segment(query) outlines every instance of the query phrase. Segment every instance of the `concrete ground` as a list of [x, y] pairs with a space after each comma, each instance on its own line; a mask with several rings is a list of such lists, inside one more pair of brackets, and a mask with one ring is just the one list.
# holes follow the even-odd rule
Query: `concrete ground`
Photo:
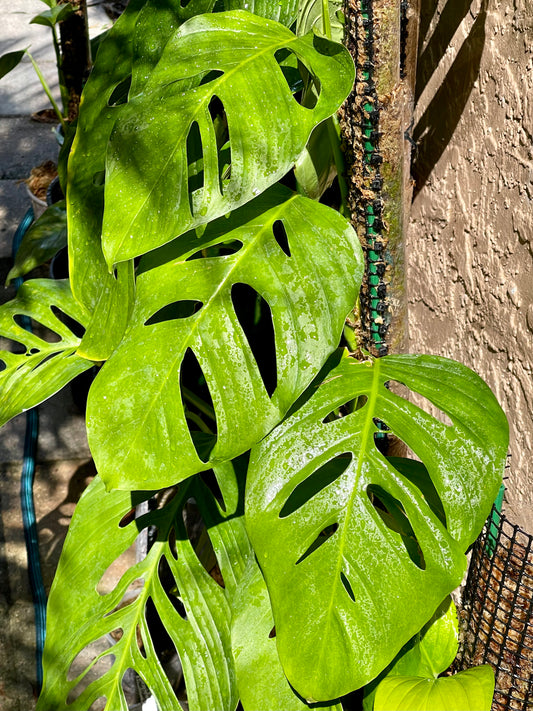
[[[0, 429], [0, 710], [5, 711], [31, 711], [35, 705], [35, 634], [33, 605], [28, 578], [19, 493], [25, 424], [25, 415], [21, 415]], [[40, 428], [35, 486], [35, 503], [40, 539], [41, 561], [45, 586], [49, 589], [75, 502], [94, 473], [85, 434], [84, 414], [77, 409], [68, 388], [40, 407]], [[15, 70], [0, 81], [0, 284], [0, 304], [14, 297], [14, 287], [4, 288], [5, 277], [12, 263], [12, 241], [17, 226], [31, 204], [21, 180], [29, 176], [30, 169], [46, 160], [57, 158], [58, 148], [51, 125], [37, 123], [30, 118], [32, 113], [48, 107], [48, 101], [29, 61], [24, 60]], [[0, 31], [0, 54], [29, 46], [58, 99], [59, 94], [55, 77], [55, 59], [48, 28], [29, 24], [30, 19], [47, 8], [40, 0], [18, 0], [3, 7]], [[102, 6], [91, 2], [89, 25], [92, 33], [96, 34], [111, 23]]]

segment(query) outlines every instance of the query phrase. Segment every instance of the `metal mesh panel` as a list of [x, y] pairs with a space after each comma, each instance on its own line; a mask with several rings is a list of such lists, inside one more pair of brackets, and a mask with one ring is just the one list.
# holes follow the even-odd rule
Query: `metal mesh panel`
[[495, 693], [492, 707], [492, 711], [524, 711], [533, 709], [533, 537], [510, 523], [495, 507], [479, 538], [474, 545], [468, 577], [463, 596], [463, 608], [461, 612], [462, 640], [461, 647], [456, 663], [457, 670], [480, 664], [488, 663], [494, 668], [496, 679]]

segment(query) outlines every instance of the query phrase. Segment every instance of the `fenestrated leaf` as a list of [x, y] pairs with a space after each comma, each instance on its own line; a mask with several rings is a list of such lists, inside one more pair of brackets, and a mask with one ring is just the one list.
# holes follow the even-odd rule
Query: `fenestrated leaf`
[[36, 267], [51, 259], [57, 252], [67, 244], [67, 220], [64, 200], [48, 207], [41, 217], [31, 225], [24, 235], [15, 256], [14, 264], [7, 276], [6, 283], [26, 274]]
[[[242, 11], [197, 16], [186, 22], [168, 42], [142, 93], [131, 99], [117, 119], [111, 136], [106, 163], [105, 209], [102, 239], [104, 254], [109, 265], [147, 252], [198, 226], [225, 214], [248, 201], [277, 181], [289, 170], [304, 147], [313, 127], [336, 111], [351, 89], [354, 77], [353, 60], [342, 46], [312, 35], [299, 38], [282, 25]], [[275, 55], [281, 50], [293, 52], [312, 75], [318, 87], [318, 101], [312, 109], [301, 106], [294, 97]], [[220, 169], [222, 148], [212, 114], [217, 112], [227, 124], [229, 150], [231, 154], [229, 178]], [[202, 159], [199, 185], [190, 184], [190, 169]], [[212, 101], [219, 101], [215, 112]]]
[[[33, 280], [21, 285], [16, 298], [0, 307], [0, 336], [9, 339], [19, 346], [17, 354], [0, 349], [0, 427], [16, 415], [42, 402], [59, 390], [77, 375], [92, 367], [92, 363], [76, 355], [80, 340], [52, 309], [56, 309], [82, 325], [88, 321], [88, 314], [74, 301], [67, 281]], [[52, 332], [52, 335], [39, 336], [26, 330], [20, 323], [21, 317], [28, 317]]]
[[414, 677], [392, 677], [385, 679], [377, 689], [374, 711], [490, 711], [492, 704], [495, 683], [493, 669], [488, 665], [483, 665], [466, 670], [453, 676], [434, 679], [425, 679]]
[[[88, 433], [91, 450], [102, 478], [110, 488], [156, 488], [169, 485], [246, 451], [278, 422], [322, 366], [340, 338], [345, 317], [356, 297], [362, 270], [362, 256], [357, 236], [347, 221], [332, 209], [277, 186], [237, 211], [208, 225], [201, 239], [192, 232], [144, 259], [138, 278], [136, 304], [128, 332], [93, 384], [88, 401]], [[251, 286], [267, 303], [271, 311], [274, 335], [277, 383], [270, 398], [254, 356], [232, 302], [232, 288], [239, 283]], [[199, 458], [190, 433], [180, 391], [180, 371], [188, 348], [196, 355], [212, 398], [217, 424], [217, 439], [209, 460]], [[223, 257], [187, 258], [201, 255], [203, 249], [222, 243], [237, 244], [236, 252]], [[287, 234], [290, 257], [276, 240], [275, 223], [282, 223]], [[183, 308], [194, 302], [202, 307], [192, 315], [180, 311], [180, 301]]]
[[[126, 9], [101, 42], [94, 66], [83, 92], [77, 131], [69, 160], [68, 216], [70, 274], [73, 292], [77, 300], [96, 312], [84, 343], [84, 355], [97, 360], [106, 359], [122, 336], [126, 325], [131, 294], [132, 270], [121, 270], [117, 279], [110, 273], [103, 256], [100, 240], [104, 205], [105, 151], [114, 122], [126, 106], [129, 93], [129, 83], [133, 73], [135, 85], [141, 88], [152, 67], [156, 63], [169, 36], [180, 23], [197, 12], [208, 11], [214, 0], [191, 0], [184, 9], [178, 0], [157, 1], [132, 0]], [[136, 23], [142, 22], [142, 28], [136, 33]], [[150, 52], [145, 51], [148, 43]]]
[[[200, 563], [185, 530], [183, 512], [190, 490], [188, 481], [160, 508], [135, 519], [132, 508], [148, 497], [117, 491], [108, 493], [98, 476], [82, 497], [75, 511], [49, 598], [47, 635], [44, 656], [45, 678], [38, 708], [42, 711], [86, 711], [98, 697], [106, 697], [105, 711], [128, 711], [121, 682], [125, 672], [133, 668], [154, 696], [159, 708], [175, 711], [181, 708], [158, 654], [167, 657], [174, 651], [178, 654], [186, 685], [188, 708], [192, 711], [234, 710], [238, 701], [230, 643], [230, 611], [224, 589], [217, 584]], [[140, 532], [148, 526], [157, 526], [157, 539], [145, 558], [127, 569], [113, 590], [104, 594], [97, 591], [108, 568], [133, 544]], [[118, 640], [113, 645], [94, 652], [95, 662], [111, 655], [115, 662], [85, 686], [83, 677], [90, 672], [93, 660], [89, 657], [84, 670], [72, 665], [79, 653], [112, 632]], [[151, 605], [167, 631], [174, 649], [162, 646], [154, 631], [154, 614], [149, 611]]]
[[[247, 489], [247, 528], [269, 589], [276, 624], [278, 652], [289, 681], [307, 699], [330, 699], [364, 685], [380, 673], [428, 620], [444, 597], [460, 583], [467, 562], [463, 553], [479, 532], [500, 486], [508, 442], [508, 429], [505, 417], [488, 387], [470, 369], [439, 357], [403, 355], [361, 363], [345, 358], [318, 387], [311, 398], [252, 450]], [[446, 515], [446, 527], [425, 500], [421, 490], [380, 454], [374, 443], [378, 420], [384, 422], [425, 464]], [[385, 387], [387, 381], [398, 381], [429, 400], [449, 416], [452, 425], [444, 424]], [[361, 407], [339, 419], [332, 419], [339, 408], [357, 398]]]

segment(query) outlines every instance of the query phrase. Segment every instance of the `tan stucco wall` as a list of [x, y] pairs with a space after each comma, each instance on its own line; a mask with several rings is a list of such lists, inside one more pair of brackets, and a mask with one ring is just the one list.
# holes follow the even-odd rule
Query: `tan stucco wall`
[[[511, 458], [505, 510], [509, 518], [533, 534], [533, 2], [529, 0], [489, 0], [485, 2], [449, 0], [448, 5], [457, 7], [455, 21], [445, 17], [446, 2], [428, 0], [421, 25], [421, 46], [428, 49], [419, 68], [419, 85], [413, 136], [419, 147], [412, 170], [416, 185], [406, 245], [409, 350], [450, 356], [475, 369], [489, 383], [509, 418], [511, 430]], [[454, 37], [439, 48], [438, 35]]]

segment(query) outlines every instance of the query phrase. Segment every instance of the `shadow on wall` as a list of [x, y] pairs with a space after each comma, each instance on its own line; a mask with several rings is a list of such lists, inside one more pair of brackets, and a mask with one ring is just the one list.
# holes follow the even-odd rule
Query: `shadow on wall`
[[[488, 0], [482, 0], [477, 16], [455, 59], [413, 130], [413, 139], [416, 144], [411, 170], [414, 183], [414, 199], [426, 183], [432, 171], [451, 139], [465, 107], [478, 74], [485, 41], [485, 28]], [[445, 54], [453, 37], [468, 13], [473, 16], [472, 7], [475, 3], [470, 0], [450, 0], [444, 8], [433, 33], [427, 41], [433, 16], [439, 0], [427, 0], [422, 7], [420, 22], [415, 101], [419, 102], [423, 92]]]

